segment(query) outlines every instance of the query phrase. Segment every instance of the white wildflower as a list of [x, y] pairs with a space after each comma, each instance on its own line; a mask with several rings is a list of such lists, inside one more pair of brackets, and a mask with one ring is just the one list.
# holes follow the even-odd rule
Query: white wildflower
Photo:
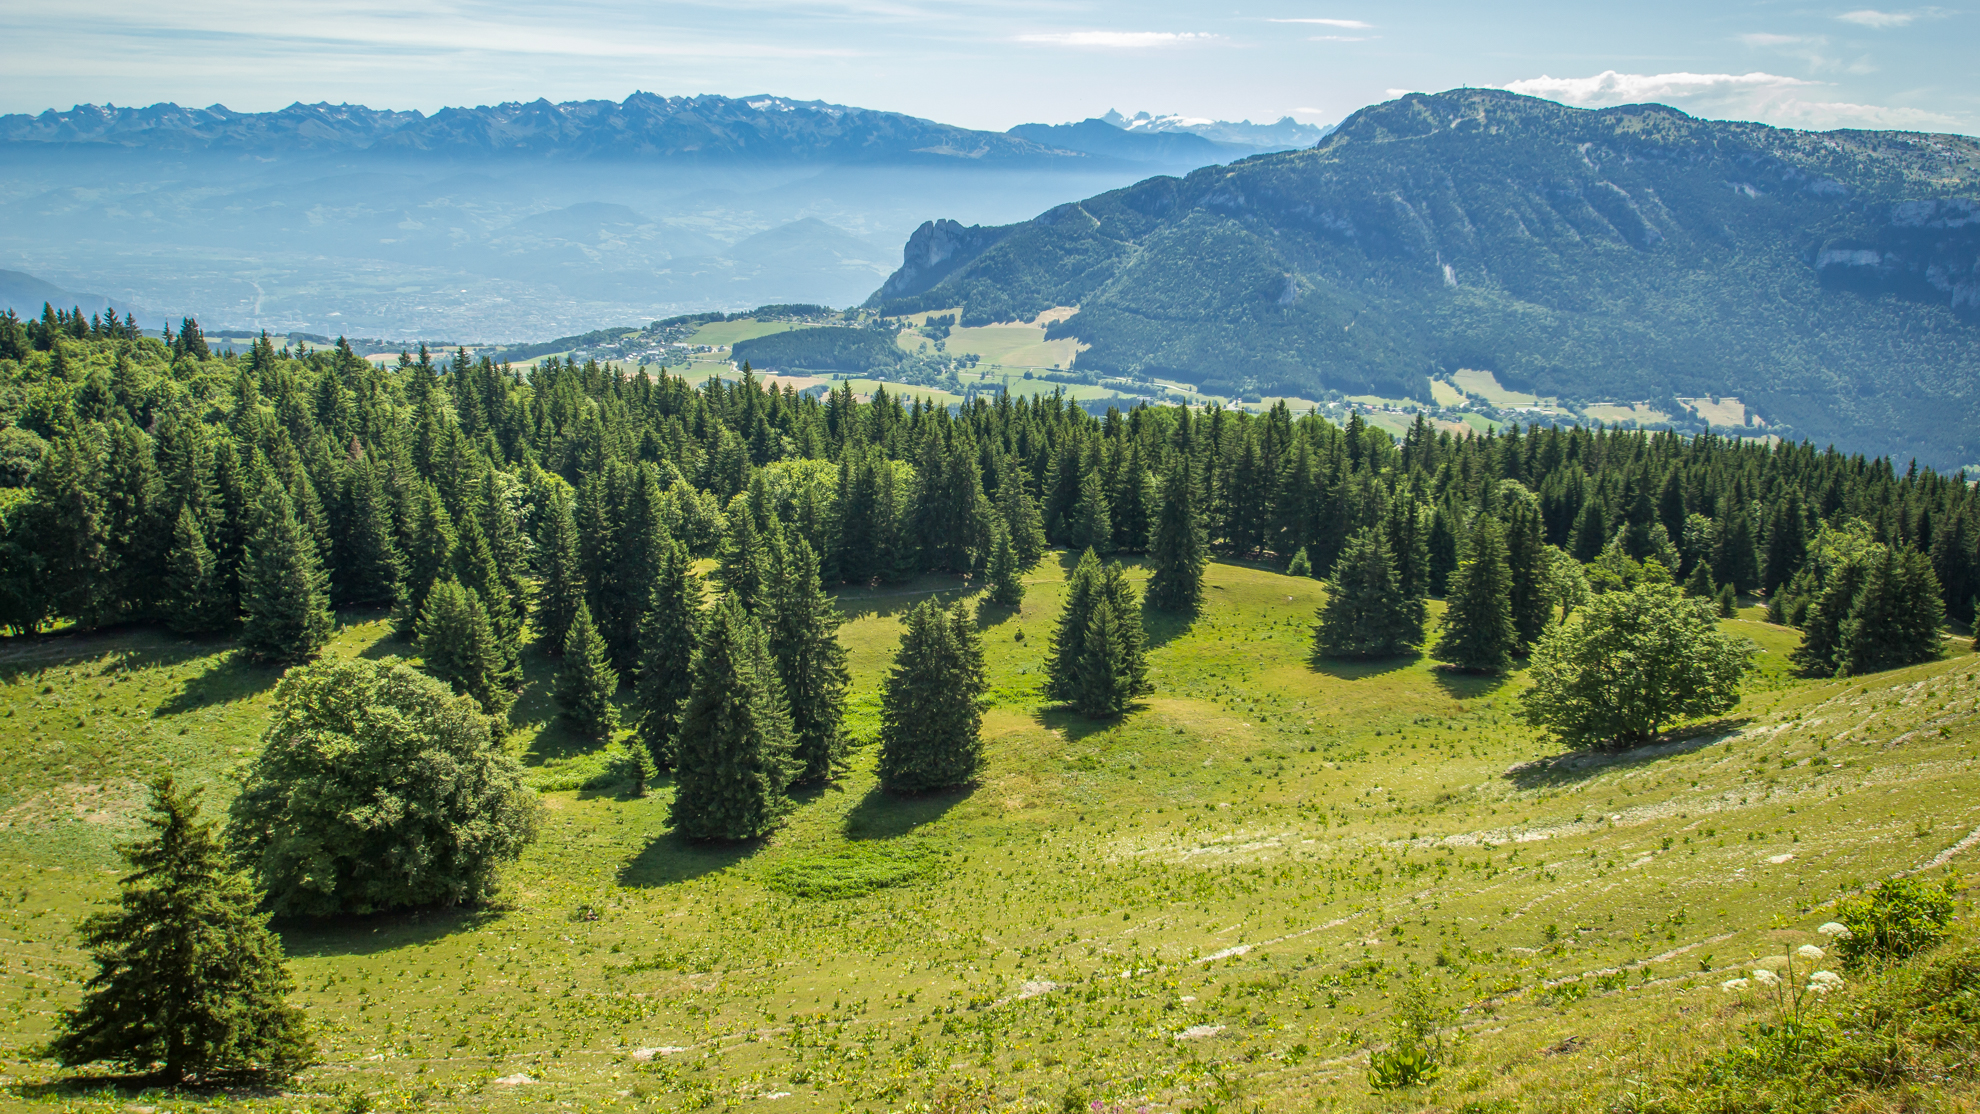
[[1853, 933], [1844, 925], [1834, 921], [1823, 924], [1816, 929], [1817, 933], [1829, 937], [1841, 939], [1849, 938]]
[[1780, 981], [1777, 975], [1770, 970], [1763, 968], [1756, 968], [1751, 975], [1752, 981], [1764, 987], [1772, 987]]
[[1745, 990], [1749, 984], [1749, 979], [1741, 977], [1725, 980], [1721, 985], [1722, 989], [1728, 992], [1737, 992]]
[[1824, 950], [1814, 945], [1803, 945], [1796, 949], [1795, 954], [1801, 958], [1812, 960], [1822, 960], [1825, 956]]
[[1844, 980], [1834, 972], [1820, 969], [1809, 976], [1808, 990], [1820, 993], [1842, 986]]

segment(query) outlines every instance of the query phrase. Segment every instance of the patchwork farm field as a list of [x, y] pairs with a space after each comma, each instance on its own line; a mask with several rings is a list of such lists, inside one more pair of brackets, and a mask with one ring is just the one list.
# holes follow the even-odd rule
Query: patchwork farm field
[[[972, 790], [901, 801], [874, 788], [872, 748], [857, 749], [845, 778], [805, 797], [788, 827], [761, 845], [694, 846], [668, 834], [666, 780], [635, 798], [607, 749], [570, 738], [551, 720], [548, 661], [533, 653], [512, 740], [543, 792], [541, 833], [489, 907], [278, 925], [322, 1058], [283, 1092], [176, 1094], [66, 1084], [32, 1053], [88, 972], [75, 923], [115, 893], [117, 843], [134, 835], [143, 779], [164, 768], [204, 787], [208, 814], [221, 813], [263, 729], [276, 672], [242, 664], [228, 646], [140, 630], [0, 642], [0, 1057], [7, 1104], [69, 1109], [1042, 1110], [1248, 1111], [1585, 1109], [1686, 1067], [1768, 1009], [1758, 995], [1719, 984], [1817, 937], [1838, 890], [1906, 871], [1966, 867], [1980, 841], [1979, 654], [1841, 682], [1797, 680], [1785, 671], [1794, 637], [1750, 608], [1725, 623], [1765, 651], [1733, 716], [1637, 753], [1567, 756], [1515, 720], [1521, 680], [1451, 676], [1420, 660], [1345, 667], [1307, 657], [1320, 583], [1241, 564], [1212, 564], [1200, 619], [1150, 619], [1154, 694], [1121, 721], [1092, 724], [1044, 705], [1037, 684], [1069, 557], [1055, 553], [1030, 574], [1024, 608], [982, 613], [994, 702], [984, 721], [990, 766]], [[840, 593], [855, 683], [848, 724], [863, 742], [877, 733], [879, 687], [907, 608], [929, 595], [972, 591], [951, 578]], [[1431, 1086], [1372, 1094], [1366, 1064], [1412, 975], [1449, 1011], [1458, 1056]], [[379, 615], [349, 614], [330, 654], [410, 654]]]

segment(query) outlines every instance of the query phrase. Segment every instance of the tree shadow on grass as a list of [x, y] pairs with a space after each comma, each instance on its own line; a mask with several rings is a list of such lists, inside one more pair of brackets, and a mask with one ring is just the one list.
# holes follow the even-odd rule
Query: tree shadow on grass
[[364, 915], [278, 918], [271, 923], [290, 958], [372, 955], [431, 942], [456, 933], [470, 931], [500, 919], [502, 910], [479, 904], [475, 906], [430, 907]]
[[217, 704], [227, 704], [250, 698], [270, 688], [280, 679], [286, 667], [279, 664], [254, 662], [245, 652], [237, 651], [218, 657], [204, 673], [187, 681], [178, 692], [169, 697], [154, 710], [153, 715], [160, 717], [184, 714]]
[[70, 668], [89, 663], [99, 663], [95, 675], [102, 676], [173, 667], [191, 659], [208, 656], [229, 649], [231, 641], [223, 637], [180, 637], [152, 627], [134, 626], [88, 632], [0, 637], [0, 683], [18, 684], [48, 669]]
[[123, 1074], [90, 1072], [39, 1082], [21, 1082], [0, 1086], [0, 1094], [13, 1094], [28, 1100], [38, 1101], [87, 1099], [102, 1102], [125, 1102], [143, 1099], [155, 1100], [185, 1098], [200, 1100], [219, 1098], [231, 1100], [269, 1100], [281, 1097], [286, 1091], [273, 1080], [253, 1079], [205, 1084], [187, 1083], [172, 1085], [156, 1074]]
[[692, 840], [672, 831], [656, 838], [620, 868], [617, 877], [618, 885], [632, 887], [654, 887], [675, 884], [730, 868], [756, 852], [761, 846], [760, 840], [730, 842]]
[[1461, 701], [1473, 700], [1491, 696], [1507, 684], [1508, 678], [1505, 674], [1477, 673], [1462, 670], [1447, 666], [1439, 666], [1431, 671], [1436, 684], [1454, 700]]
[[1116, 716], [1099, 719], [1092, 719], [1082, 715], [1065, 706], [1055, 706], [1037, 709], [1032, 716], [1038, 725], [1046, 730], [1061, 734], [1069, 741], [1079, 741], [1093, 734], [1105, 731], [1119, 724], [1125, 716]]
[[1675, 729], [1660, 736], [1656, 742], [1628, 749], [1596, 749], [1572, 751], [1529, 761], [1510, 768], [1502, 776], [1520, 789], [1546, 788], [1577, 783], [1615, 769], [1647, 765], [1660, 760], [1702, 750], [1738, 732], [1750, 721], [1750, 716], [1714, 720]]
[[1355, 680], [1384, 675], [1413, 667], [1424, 656], [1419, 652], [1411, 652], [1406, 654], [1383, 658], [1369, 659], [1355, 659], [1330, 657], [1316, 653], [1309, 656], [1309, 665], [1312, 670], [1341, 680]]
[[974, 786], [964, 786], [915, 795], [895, 794], [875, 785], [846, 816], [842, 829], [845, 837], [854, 841], [891, 839], [910, 833], [915, 829], [938, 819], [973, 793]]
[[1149, 650], [1157, 649], [1189, 632], [1197, 617], [1196, 613], [1174, 612], [1155, 608], [1144, 603], [1142, 611], [1142, 623]]
[[834, 592], [834, 602], [846, 621], [851, 622], [870, 617], [895, 618], [903, 615], [924, 600], [935, 598], [944, 608], [953, 604], [955, 597], [977, 591], [982, 585], [961, 577], [931, 574], [900, 583], [869, 586], [849, 586]]

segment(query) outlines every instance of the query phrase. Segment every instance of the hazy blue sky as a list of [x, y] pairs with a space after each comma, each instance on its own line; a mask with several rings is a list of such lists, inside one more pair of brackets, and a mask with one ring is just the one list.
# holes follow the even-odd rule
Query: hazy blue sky
[[764, 92], [902, 111], [963, 125], [999, 129], [1025, 121], [1061, 122], [1116, 109], [1229, 119], [1330, 121], [1401, 91], [1493, 84], [1588, 106], [1660, 99], [1697, 114], [1807, 127], [1893, 127], [1980, 132], [1980, 11], [1929, 7], [1874, 9], [1820, 3], [1679, 0], [1665, 3], [1265, 2], [1222, 5], [1091, 0], [1000, 0], [996, 4], [921, 0], [577, 0], [568, 4], [495, 0], [300, 2], [293, 0], [108, 0], [78, 8], [27, 0], [0, 0], [0, 35], [10, 45], [0, 81], [0, 111], [34, 112], [79, 102], [221, 104], [250, 111], [317, 99], [421, 110], [515, 99], [621, 98], [637, 88], [664, 94]]

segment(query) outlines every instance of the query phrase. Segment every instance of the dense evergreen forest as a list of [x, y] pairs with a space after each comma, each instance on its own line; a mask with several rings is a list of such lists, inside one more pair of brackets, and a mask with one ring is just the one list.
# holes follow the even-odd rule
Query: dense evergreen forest
[[[800, 580], [865, 584], [934, 571], [983, 575], [1004, 548], [1029, 564], [1050, 544], [1173, 562], [1191, 539], [1162, 544], [1164, 506], [1210, 550], [1329, 575], [1358, 530], [1376, 528], [1420, 593], [1443, 595], [1482, 520], [1503, 543], [1522, 642], [1538, 635], [1531, 596], [1556, 552], [1574, 557], [1598, 592], [1655, 559], [1689, 589], [1767, 595], [1776, 618], [1842, 639], [1848, 609], [1823, 595], [1861, 596], [1865, 583], [1913, 584], [1936, 645], [1940, 614], [1971, 622], [1980, 556], [1980, 506], [1970, 485], [1930, 470], [1800, 445], [1553, 427], [1458, 438], [1421, 421], [1399, 441], [1352, 418], [1344, 428], [1312, 415], [1148, 407], [1093, 416], [1059, 397], [979, 399], [957, 412], [880, 392], [863, 401], [842, 387], [819, 398], [763, 386], [750, 375], [700, 384], [551, 359], [527, 371], [422, 351], [381, 367], [339, 347], [296, 353], [259, 339], [245, 353], [216, 353], [192, 320], [158, 338], [121, 322], [48, 309], [39, 319], [0, 318], [0, 623], [15, 633], [155, 620], [189, 633], [237, 628], [252, 654], [300, 661], [327, 635], [331, 607], [395, 607], [407, 637], [443, 620], [493, 645], [448, 678], [497, 709], [526, 627], [557, 653], [580, 615], [606, 666], [629, 684], [641, 670], [642, 634], [671, 579], [684, 624], [704, 610], [683, 557], [718, 557], [724, 590], [748, 604], [790, 565]], [[1151, 605], [1187, 606], [1193, 589], [1158, 570]], [[1835, 646], [1814, 646], [1810, 670], [1850, 670]]]

